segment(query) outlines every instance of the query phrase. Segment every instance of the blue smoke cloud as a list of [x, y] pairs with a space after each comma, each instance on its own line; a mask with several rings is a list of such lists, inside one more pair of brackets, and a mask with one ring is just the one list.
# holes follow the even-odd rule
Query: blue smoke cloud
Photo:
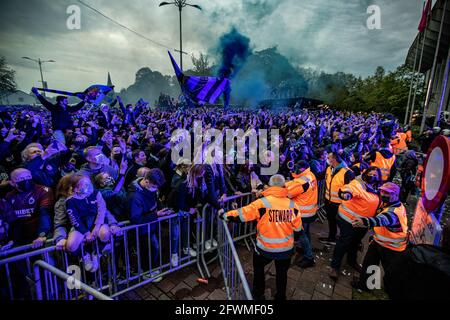
[[248, 37], [244, 36], [238, 32], [235, 28], [231, 28], [233, 29], [228, 33], [223, 35], [219, 40], [219, 49], [222, 55], [222, 63], [218, 73], [218, 77], [226, 77], [231, 78], [235, 77], [244, 64], [251, 53], [250, 46], [250, 40]]

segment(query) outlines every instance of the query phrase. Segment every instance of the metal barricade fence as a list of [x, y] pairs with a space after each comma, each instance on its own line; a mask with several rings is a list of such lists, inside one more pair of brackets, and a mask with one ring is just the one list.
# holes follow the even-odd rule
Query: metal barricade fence
[[[114, 300], [82, 282], [70, 275], [41, 260], [39, 260], [34, 263], [34, 277], [37, 300], [44, 300], [43, 287], [44, 285], [46, 296], [46, 300], [58, 300], [60, 288], [64, 288], [67, 297], [68, 295], [69, 286], [75, 290], [75, 299], [78, 300], [86, 299], [90, 300], [94, 298], [98, 300]], [[42, 277], [41, 269], [43, 273]]]
[[325, 180], [321, 180], [319, 181], [318, 182], [318, 217], [322, 224], [323, 224], [326, 219], [326, 213], [324, 208], [325, 202], [326, 183]]
[[[219, 245], [218, 250], [219, 262], [221, 267], [228, 300], [253, 300], [249, 285], [247, 280], [241, 263], [234, 244], [234, 240], [229, 230], [229, 226], [226, 221], [222, 220], [218, 222], [218, 237], [220, 245]], [[229, 225], [247, 225], [245, 224], [234, 224]]]
[[[200, 256], [198, 268], [200, 273], [203, 278], [208, 278], [212, 276], [209, 270], [208, 265], [218, 259], [217, 248], [220, 242], [217, 241], [217, 229], [218, 223], [217, 210], [207, 203], [202, 210], [202, 220], [203, 222], [201, 231], [199, 251]], [[250, 251], [249, 241], [253, 243], [252, 235], [256, 233], [255, 224], [250, 223], [248, 224], [244, 224], [236, 225], [232, 232], [233, 240], [234, 242], [242, 240]], [[226, 211], [232, 210], [234, 207], [238, 208], [247, 205], [253, 200], [253, 193], [245, 193], [247, 194], [238, 195], [227, 198], [221, 203], [221, 207]], [[205, 255], [215, 253], [211, 259], [208, 262]]]
[[[217, 260], [217, 240], [212, 241], [214, 237], [217, 239], [217, 212], [207, 204], [199, 215], [192, 215], [185, 213], [181, 213], [159, 218], [146, 224], [125, 226], [121, 230], [121, 235], [111, 236], [108, 246], [97, 240], [90, 244], [82, 244], [80, 250], [82, 255], [76, 255], [63, 251], [57, 250], [52, 239], [45, 243], [50, 246], [33, 250], [31, 245], [14, 248], [1, 254], [0, 267], [0, 297], [11, 300], [20, 299], [36, 299], [34, 272], [33, 267], [34, 262], [40, 260], [65, 273], [71, 265], [80, 269], [80, 280], [87, 285], [114, 298], [148, 283], [156, 281], [161, 277], [196, 263], [201, 277], [211, 277], [207, 264]], [[236, 224], [231, 233], [234, 241], [242, 240], [249, 250], [252, 240], [251, 236], [255, 234], [255, 224]], [[73, 300], [78, 298], [77, 294], [59, 285], [57, 290], [50, 287], [48, 299]], [[227, 198], [223, 203], [224, 210], [231, 210], [233, 202], [239, 207], [246, 205], [252, 200], [252, 193]], [[86, 251], [99, 257], [98, 269], [94, 272], [87, 272], [83, 261]], [[204, 255], [215, 252], [215, 256], [208, 263]], [[56, 286], [54, 273], [52, 283]], [[204, 245], [210, 239], [210, 246]], [[48, 273], [43, 277], [50, 277]]]
[[[138, 287], [154, 281], [161, 277], [197, 262], [200, 255], [193, 255], [193, 243], [200, 247], [199, 242], [202, 219], [198, 216], [187, 213], [181, 213], [162, 217], [146, 224], [127, 226], [121, 229], [121, 234], [110, 238], [109, 245], [102, 244], [98, 239], [91, 244], [81, 244], [81, 257], [67, 252], [57, 250], [55, 246], [46, 247], [29, 252], [24, 252], [32, 247], [26, 246], [15, 248], [3, 254], [9, 256], [0, 260], [0, 298], [9, 300], [24, 299], [34, 299], [38, 298], [34, 289], [34, 274], [32, 266], [35, 261], [41, 260], [62, 272], [68, 270], [69, 266], [78, 268], [80, 280], [95, 289], [106, 293], [111, 297], [115, 298]], [[77, 299], [77, 295], [71, 291], [59, 286], [59, 290], [55, 290], [50, 286], [46, 286], [50, 295], [45, 297], [52, 300], [66, 300]], [[89, 249], [92, 255], [97, 255], [99, 259], [98, 269], [93, 272], [87, 272], [82, 258]], [[50, 284], [56, 286], [55, 278]]]
[[148, 283], [155, 282], [161, 277], [196, 263], [199, 259], [198, 254], [192, 256], [194, 244], [199, 248], [199, 235], [202, 221], [198, 216], [187, 213], [183, 213], [162, 217], [146, 224], [128, 226], [122, 229], [123, 236], [111, 239], [111, 245], [113, 249], [111, 253], [112, 289], [112, 297], [116, 297], [133, 290]]
[[[35, 290], [36, 275], [33, 266], [36, 261], [41, 261], [63, 272], [71, 270], [75, 271], [77, 280], [86, 283], [97, 290], [111, 292], [110, 285], [112, 282], [108, 255], [102, 254], [99, 248], [101, 245], [97, 240], [88, 246], [94, 248], [95, 253], [99, 255], [100, 264], [95, 272], [86, 272], [82, 259], [62, 250], [57, 250], [56, 246], [52, 246], [39, 249], [30, 252], [26, 252], [0, 260], [0, 295], [2, 299], [9, 300], [32, 300], [44, 298], [39, 294]], [[70, 300], [79, 298], [78, 291], [67, 290], [67, 287], [59, 285], [55, 277], [50, 281], [50, 275], [45, 272], [46, 295], [45, 300]], [[81, 256], [84, 256], [87, 244], [80, 247]]]

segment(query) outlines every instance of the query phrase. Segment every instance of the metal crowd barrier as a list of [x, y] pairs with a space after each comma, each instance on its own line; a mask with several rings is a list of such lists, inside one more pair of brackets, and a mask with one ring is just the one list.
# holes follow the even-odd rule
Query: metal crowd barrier
[[[63, 272], [70, 270], [78, 270], [77, 275], [77, 280], [83, 283], [90, 283], [90, 286], [100, 291], [106, 291], [111, 292], [112, 277], [109, 266], [108, 255], [102, 254], [99, 248], [101, 245], [97, 240], [88, 246], [95, 247], [94, 251], [100, 255], [100, 261], [98, 269], [94, 272], [90, 273], [86, 272], [83, 262], [77, 257], [65, 251], [57, 250], [55, 246], [47, 247], [35, 250], [30, 252], [26, 252], [0, 260], [0, 294], [1, 300], [38, 300], [42, 298], [42, 294], [35, 290], [36, 282], [40, 277], [36, 278], [37, 274], [33, 266], [36, 261], [41, 261]], [[78, 291], [73, 292], [62, 285], [58, 286], [56, 278], [50, 281], [50, 273], [45, 273], [46, 294], [45, 298], [48, 300], [68, 300], [79, 299]], [[82, 257], [84, 254], [86, 245], [83, 244], [80, 249]]]
[[[203, 278], [207, 278], [212, 277], [208, 267], [208, 265], [218, 259], [217, 246], [221, 244], [217, 239], [218, 218], [216, 209], [207, 204], [203, 209], [201, 218], [203, 222], [201, 231], [199, 251], [200, 258], [198, 262], [198, 268], [200, 273]], [[256, 233], [256, 228], [254, 223], [250, 223], [246, 224], [236, 224], [233, 230], [233, 241], [235, 242], [243, 240], [248, 250], [251, 250], [249, 242], [253, 242], [252, 236]], [[238, 195], [227, 198], [221, 203], [221, 207], [226, 211], [232, 210], [234, 208], [239, 208], [249, 204], [253, 198], [253, 193], [245, 193], [247, 194]], [[205, 255], [215, 253], [211, 259], [208, 262]], [[207, 246], [206, 244], [208, 240], [211, 245]], [[213, 245], [215, 241], [218, 245]]]
[[[145, 224], [128, 226], [122, 229], [123, 236], [111, 239], [111, 252], [112, 292], [111, 297], [116, 297], [149, 283], [154, 282], [166, 275], [196, 263], [200, 257], [190, 257], [189, 250], [195, 243], [197, 248], [200, 247], [198, 234], [199, 234], [202, 221], [198, 216], [186, 214], [175, 214], [160, 218], [155, 221]], [[172, 265], [172, 254], [178, 254], [178, 265]], [[195, 242], [194, 237], [191, 233], [195, 233]]]
[[[221, 267], [228, 300], [253, 300], [251, 292], [241, 263], [235, 247], [233, 238], [229, 230], [229, 226], [226, 221], [221, 220], [218, 224], [218, 236], [220, 244], [218, 250], [219, 261]], [[237, 224], [233, 223], [231, 227]]]
[[[97, 240], [90, 244], [82, 244], [80, 249], [81, 255], [74, 255], [65, 251], [57, 250], [55, 245], [27, 252], [32, 246], [26, 246], [14, 248], [2, 254], [8, 257], [0, 259], [0, 294], [1, 300], [34, 300], [40, 298], [35, 289], [35, 275], [33, 265], [35, 261], [41, 260], [62, 272], [75, 268], [79, 271], [80, 281], [87, 284], [94, 289], [105, 293], [112, 298], [116, 298], [121, 295], [138, 287], [154, 281], [163, 276], [195, 263], [201, 257], [191, 257], [188, 250], [183, 251], [184, 246], [192, 249], [194, 236], [199, 248], [199, 237], [202, 220], [196, 215], [192, 216], [188, 213], [183, 213], [162, 217], [148, 224], [127, 226], [121, 229], [121, 235], [111, 236], [108, 246]], [[77, 293], [59, 286], [59, 290], [54, 289], [57, 285], [54, 278], [51, 282], [45, 281], [48, 294], [47, 298], [51, 300], [70, 300], [78, 298]], [[98, 269], [94, 272], [87, 272], [81, 258], [88, 249], [99, 257]], [[172, 257], [174, 253], [178, 253], [178, 263], [172, 265]], [[50, 277], [47, 272], [44, 277]]]
[[[63, 272], [42, 260], [39, 260], [34, 263], [34, 277], [37, 300], [44, 300], [42, 284], [44, 285], [46, 296], [46, 300], [58, 300], [60, 290], [63, 290], [68, 297], [68, 284], [71, 283], [75, 291], [75, 299], [78, 300], [86, 299], [90, 300], [94, 298], [98, 300], [114, 300], [82, 282], [73, 278], [73, 276]], [[41, 268], [44, 274], [42, 278], [41, 272]], [[80, 295], [79, 291], [83, 292]]]
[[325, 222], [326, 218], [326, 213], [324, 208], [325, 200], [326, 184], [325, 180], [320, 180], [322, 181], [318, 181], [318, 218], [322, 224]]
[[[218, 231], [217, 211], [207, 204], [200, 214], [191, 215], [187, 213], [173, 214], [142, 225], [131, 225], [122, 227], [120, 235], [112, 236], [107, 247], [97, 239], [91, 244], [82, 244], [80, 250], [81, 255], [75, 255], [65, 251], [57, 250], [53, 240], [48, 240], [45, 248], [33, 249], [31, 245], [13, 248], [0, 254], [0, 296], [2, 300], [31, 299], [39, 299], [39, 292], [36, 292], [36, 274], [33, 266], [36, 261], [42, 261], [63, 273], [68, 274], [71, 267], [80, 270], [80, 281], [95, 290], [114, 298], [148, 283], [157, 281], [161, 277], [196, 263], [201, 277], [211, 277], [208, 265], [219, 257], [217, 248], [222, 244]], [[50, 272], [44, 272], [46, 299], [65, 300], [79, 299], [78, 293], [57, 284], [56, 279], [62, 277]], [[250, 251], [253, 241], [252, 237], [255, 233], [255, 224], [236, 224], [231, 231], [233, 241], [242, 241]], [[227, 198], [223, 203], [224, 210], [231, 210], [234, 206], [243, 207], [252, 201], [252, 193]], [[99, 257], [99, 268], [94, 272], [86, 271], [82, 258], [88, 250]], [[173, 263], [173, 254], [177, 254], [178, 263]], [[216, 241], [210, 241], [211, 246], [205, 246], [205, 242], [214, 238]], [[213, 254], [212, 260], [207, 261], [206, 255]], [[189, 252], [196, 249], [196, 256], [191, 256]]]

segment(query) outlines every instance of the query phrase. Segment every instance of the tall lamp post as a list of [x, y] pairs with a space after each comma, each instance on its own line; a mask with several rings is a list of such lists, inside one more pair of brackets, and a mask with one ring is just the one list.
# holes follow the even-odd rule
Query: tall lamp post
[[[23, 59], [30, 60], [34, 62], [38, 63], [40, 71], [41, 79], [42, 84], [43, 88], [46, 88], [46, 84], [44, 81], [42, 68], [42, 64], [47, 63], [52, 63], [57, 61], [51, 60], [41, 60], [40, 58], [36, 59], [34, 59], [27, 57], [22, 57]], [[44, 97], [45, 96], [45, 92], [43, 92]]]
[[195, 5], [187, 3], [187, 0], [176, 0], [172, 2], [160, 2], [159, 7], [167, 5], [175, 5], [179, 10], [179, 18], [180, 38], [180, 66], [182, 71], [183, 69], [183, 59], [182, 54], [183, 56], [182, 37], [182, 9], [187, 6], [193, 7], [197, 9], [202, 10], [202, 9], [199, 5]]

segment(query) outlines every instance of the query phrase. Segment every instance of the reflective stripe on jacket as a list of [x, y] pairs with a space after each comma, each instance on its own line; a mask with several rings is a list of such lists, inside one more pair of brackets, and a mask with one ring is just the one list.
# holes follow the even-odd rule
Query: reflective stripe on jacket
[[294, 246], [294, 231], [298, 232], [302, 230], [302, 223], [299, 209], [295, 202], [287, 197], [288, 193], [286, 188], [278, 187], [271, 187], [263, 192], [263, 198], [258, 199], [247, 206], [239, 209], [230, 211], [225, 214], [225, 217], [239, 217], [242, 222], [257, 220], [257, 247], [265, 252], [269, 254], [274, 254], [287, 252], [292, 250]]
[[340, 189], [343, 192], [347, 192], [352, 194], [352, 198], [348, 201], [344, 200], [339, 207], [338, 213], [341, 218], [350, 223], [351, 223], [358, 218], [367, 217], [365, 218], [375, 217], [380, 201], [378, 194], [369, 191], [366, 186], [362, 179], [358, 177], [347, 185]]
[[349, 169], [345, 167], [341, 168], [338, 172], [332, 175], [332, 169], [330, 165], [326, 171], [326, 189], [325, 198], [331, 202], [340, 204], [343, 200], [339, 198], [339, 191], [345, 184], [345, 175]]
[[376, 167], [380, 169], [382, 174], [382, 182], [385, 182], [389, 180], [392, 166], [393, 167], [396, 157], [394, 156], [388, 159], [384, 158], [382, 154], [381, 153], [377, 151], [376, 154], [375, 161], [372, 162], [371, 165]]
[[[318, 207], [318, 189], [317, 180], [315, 176], [309, 168], [308, 168], [293, 180], [286, 183], [286, 187], [288, 191], [288, 195], [297, 205], [300, 211], [302, 218], [310, 218], [314, 217], [317, 213]], [[309, 186], [305, 193], [303, 188], [304, 187], [302, 186], [309, 182]]]
[[384, 247], [394, 251], [401, 252], [405, 250], [407, 246], [407, 234], [408, 230], [407, 217], [406, 210], [402, 203], [398, 207], [388, 207], [384, 209], [381, 213], [382, 214], [388, 211], [394, 212], [397, 216], [399, 220], [399, 227], [375, 227], [374, 230], [375, 234], [374, 239], [377, 243]]

